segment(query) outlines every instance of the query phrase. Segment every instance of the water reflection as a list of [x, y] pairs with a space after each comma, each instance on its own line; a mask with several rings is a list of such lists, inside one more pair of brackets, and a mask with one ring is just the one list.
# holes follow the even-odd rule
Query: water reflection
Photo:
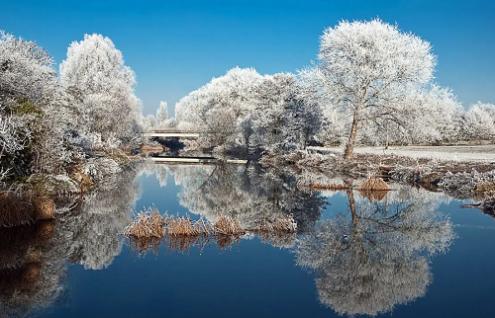
[[395, 305], [406, 303], [424, 295], [431, 280], [428, 260], [431, 255], [445, 251], [449, 246], [453, 237], [452, 223], [447, 219], [439, 218], [436, 209], [438, 201], [422, 191], [411, 189], [401, 188], [397, 191], [390, 193], [380, 201], [371, 201], [366, 198], [355, 198], [353, 191], [346, 191], [349, 211], [319, 223], [314, 230], [302, 236], [296, 249], [297, 261], [299, 265], [309, 267], [317, 271], [316, 283], [320, 301], [340, 314], [353, 315], [361, 314], [374, 315], [391, 311]]
[[299, 231], [304, 231], [312, 227], [319, 218], [326, 201], [318, 192], [300, 190], [297, 186], [297, 179], [294, 175], [284, 174], [275, 174], [271, 172], [264, 172], [252, 167], [248, 169], [244, 167], [220, 165], [216, 166], [200, 166], [194, 167], [180, 166], [174, 167], [171, 171], [175, 178], [175, 182], [184, 188], [180, 195], [180, 203], [190, 211], [206, 218], [214, 223], [220, 215], [226, 215], [237, 219], [244, 228], [256, 228], [265, 220], [271, 221], [289, 214], [293, 216], [297, 223]]
[[[81, 198], [71, 198], [57, 201], [57, 220], [52, 222], [34, 222], [28, 201], [23, 196], [0, 203], [3, 213], [10, 218], [3, 221], [0, 233], [0, 316], [24, 316], [34, 310], [49, 306], [65, 292], [64, 279], [68, 262], [78, 264], [89, 270], [100, 270], [108, 267], [121, 252], [124, 241], [121, 234], [130, 220], [135, 203], [140, 194], [136, 177], [143, 174], [154, 175], [162, 187], [167, 186], [167, 176], [173, 177], [176, 184], [180, 186], [178, 202], [191, 213], [214, 222], [222, 215], [233, 217], [245, 228], [254, 228], [267, 220], [273, 220], [281, 216], [292, 215], [298, 224], [298, 234], [266, 234], [260, 238], [274, 247], [292, 248], [298, 266], [310, 269], [316, 273], [316, 285], [320, 301], [338, 313], [348, 315], [364, 314], [373, 315], [389, 312], [397, 305], [407, 303], [424, 295], [431, 281], [430, 262], [432, 255], [446, 251], [454, 236], [452, 223], [437, 212], [438, 205], [445, 199], [443, 195], [405, 187], [378, 196], [347, 190], [337, 195], [346, 197], [347, 208], [341, 211], [333, 211], [334, 207], [327, 204], [337, 192], [323, 194], [300, 186], [301, 177], [294, 174], [262, 171], [255, 167], [225, 166], [144, 166], [138, 169], [132, 169], [106, 180], [98, 189]], [[176, 238], [165, 243], [172, 249], [183, 251], [193, 246], [204, 246], [210, 243], [203, 239]], [[12, 210], [14, 206], [26, 215], [26, 221], [18, 220], [13, 225]], [[225, 247], [240, 238], [224, 237], [214, 242], [220, 247]], [[330, 215], [321, 215], [328, 207]], [[134, 246], [141, 251], [148, 246]], [[149, 246], [157, 248], [159, 241]]]
[[[51, 305], [65, 290], [64, 279], [67, 263], [79, 263], [87, 269], [101, 269], [107, 267], [120, 252], [123, 244], [120, 234], [129, 221], [132, 208], [138, 193], [134, 169], [107, 179], [96, 191], [82, 197], [65, 198], [57, 200], [56, 221], [37, 221], [32, 216], [31, 193], [16, 194], [12, 193], [5, 194], [1, 204], [0, 216], [7, 216], [8, 220], [0, 220], [1, 224], [9, 224], [0, 228], [0, 317], [23, 317], [32, 312]], [[14, 225], [12, 216], [16, 211], [19, 217]]]

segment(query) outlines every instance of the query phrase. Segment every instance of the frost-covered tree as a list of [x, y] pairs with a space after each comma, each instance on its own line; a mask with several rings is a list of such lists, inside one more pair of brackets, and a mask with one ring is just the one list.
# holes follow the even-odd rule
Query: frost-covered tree
[[249, 119], [249, 113], [252, 108], [253, 88], [262, 81], [263, 77], [251, 68], [243, 68], [235, 67], [222, 76], [217, 78], [213, 78], [209, 83], [194, 91], [180, 100], [176, 106], [176, 116], [179, 128], [187, 130], [198, 130], [205, 133], [202, 142], [206, 147], [228, 144], [229, 143], [245, 143], [239, 128], [243, 126], [243, 122]]
[[254, 87], [253, 92], [253, 109], [249, 119], [251, 123], [251, 130], [249, 134], [246, 132], [245, 134], [251, 144], [257, 147], [271, 147], [283, 143], [285, 132], [288, 128], [286, 125], [286, 106], [289, 99], [294, 88], [294, 78], [293, 74], [287, 73], [279, 73], [270, 76], [266, 76], [263, 81]]
[[170, 118], [168, 112], [168, 104], [164, 101], [160, 101], [159, 106], [154, 115], [150, 115], [143, 117], [141, 125], [144, 131], [148, 131], [154, 129], [160, 129], [173, 128], [176, 124], [174, 118]]
[[287, 151], [299, 148], [305, 148], [321, 130], [324, 120], [320, 105], [313, 97], [310, 86], [302, 85], [303, 81], [299, 80], [297, 76], [287, 73], [280, 73], [270, 76], [266, 76], [262, 83], [254, 88], [254, 107], [250, 119], [252, 124], [250, 137], [251, 143], [261, 148], [270, 149], [281, 149]]
[[5, 171], [10, 168], [13, 175], [20, 175], [27, 174], [37, 171], [58, 172], [63, 161], [67, 159], [62, 143], [62, 130], [65, 122], [64, 115], [65, 98], [58, 82], [51, 58], [47, 53], [33, 42], [24, 40], [0, 31], [0, 111], [1, 121], [0, 154], [1, 158], [0, 171]]
[[75, 106], [74, 112], [77, 117], [75, 124], [77, 131], [84, 135], [100, 135], [103, 141], [111, 141], [116, 139], [120, 141], [128, 142], [137, 136], [137, 125], [140, 103], [134, 93], [135, 77], [131, 69], [125, 65], [122, 54], [108, 37], [97, 34], [91, 35], [85, 35], [82, 41], [70, 43], [67, 53], [67, 58], [60, 64], [60, 75], [62, 83], [71, 95]]
[[450, 90], [433, 85], [434, 86], [421, 89], [411, 89], [407, 91], [401, 100], [396, 102], [393, 108], [395, 111], [379, 116], [372, 116], [373, 119], [368, 122], [366, 126], [362, 127], [361, 137], [359, 139], [363, 144], [382, 145], [387, 146], [391, 144], [432, 144], [456, 140], [460, 134], [462, 114], [463, 112], [462, 106]]
[[478, 102], [472, 106], [465, 114], [464, 118], [463, 127], [464, 139], [479, 140], [492, 140], [495, 136], [495, 105], [491, 104]]
[[310, 103], [318, 105], [321, 113], [321, 118], [323, 125], [317, 134], [318, 139], [327, 144], [340, 144], [344, 141], [344, 137], [347, 133], [350, 126], [350, 115], [348, 110], [333, 102], [331, 91], [325, 84], [325, 78], [323, 73], [319, 67], [309, 67], [298, 72], [296, 79], [301, 92], [300, 94]]
[[321, 70], [324, 75], [325, 84], [332, 91], [334, 103], [346, 108], [352, 113], [352, 121], [344, 154], [344, 158], [350, 158], [353, 152], [353, 148], [358, 136], [358, 131], [361, 125], [369, 121], [369, 116], [376, 117], [394, 112], [393, 106], [397, 101], [401, 100], [408, 90], [429, 82], [432, 77], [435, 60], [430, 50], [430, 44], [409, 33], [401, 33], [397, 27], [384, 23], [378, 19], [367, 22], [351, 22], [343, 21], [335, 27], [326, 29], [322, 35], [319, 56]]

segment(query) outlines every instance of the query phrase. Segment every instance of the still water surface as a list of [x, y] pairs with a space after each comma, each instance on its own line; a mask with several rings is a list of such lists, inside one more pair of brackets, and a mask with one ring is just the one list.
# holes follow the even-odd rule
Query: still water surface
[[[40, 317], [327, 317], [366, 315], [393, 317], [495, 317], [493, 270], [495, 266], [495, 219], [476, 209], [461, 208], [463, 202], [440, 194], [398, 185], [386, 195], [369, 195], [357, 192], [312, 192], [299, 186], [295, 177], [236, 167], [204, 166], [152, 166], [111, 179], [96, 193], [86, 197], [83, 204], [61, 210], [53, 235], [42, 248], [44, 263], [35, 287], [22, 289], [26, 295], [13, 296], [7, 289], [15, 287], [5, 285], [2, 295], [2, 308], [9, 315], [25, 315]], [[158, 246], [146, 251], [137, 251], [130, 242], [120, 234], [134, 212], [152, 206], [169, 214], [214, 220], [221, 214], [234, 215], [245, 227], [281, 215], [292, 214], [298, 223], [298, 234], [293, 236], [246, 236], [232, 242], [173, 242], [165, 240]]]

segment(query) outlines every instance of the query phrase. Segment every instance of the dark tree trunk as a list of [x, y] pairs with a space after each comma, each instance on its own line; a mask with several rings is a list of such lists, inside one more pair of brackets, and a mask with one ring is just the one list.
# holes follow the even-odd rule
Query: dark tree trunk
[[359, 109], [354, 110], [353, 118], [351, 128], [349, 136], [347, 143], [345, 147], [344, 155], [344, 159], [348, 159], [352, 158], [354, 146], [356, 140], [358, 128], [359, 120]]

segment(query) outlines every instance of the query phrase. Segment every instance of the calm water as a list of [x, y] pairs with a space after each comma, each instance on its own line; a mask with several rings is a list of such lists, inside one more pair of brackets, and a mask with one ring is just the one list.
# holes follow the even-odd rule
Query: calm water
[[[298, 185], [295, 176], [266, 173], [240, 167], [151, 166], [121, 175], [109, 181], [97, 192], [85, 198], [82, 204], [64, 202], [59, 209], [60, 217], [40, 238], [38, 225], [25, 229], [26, 234], [1, 234], [10, 240], [1, 244], [1, 307], [6, 316], [71, 317], [320, 317], [371, 315], [401, 317], [495, 317], [495, 305], [493, 301], [495, 257], [495, 219], [476, 209], [461, 208], [462, 202], [437, 193], [397, 186], [385, 196], [353, 192], [310, 192]], [[235, 216], [244, 227], [291, 213], [298, 223], [298, 235], [247, 236], [233, 242], [180, 242], [163, 240], [159, 246], [146, 251], [136, 250], [130, 241], [119, 235], [134, 213], [146, 207], [154, 207], [173, 215], [186, 215], [194, 219], [201, 217], [213, 221], [221, 214]], [[35, 262], [29, 260], [25, 255], [38, 255]]]

